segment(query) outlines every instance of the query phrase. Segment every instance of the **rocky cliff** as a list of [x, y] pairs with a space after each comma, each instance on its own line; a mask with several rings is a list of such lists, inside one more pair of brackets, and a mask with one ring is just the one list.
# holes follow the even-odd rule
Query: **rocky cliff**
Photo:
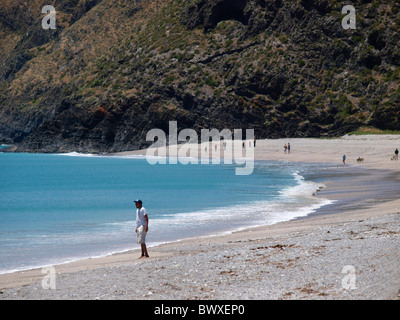
[[135, 149], [146, 146], [146, 133], [153, 128], [168, 129], [168, 121], [177, 120], [179, 128], [255, 129], [257, 138], [338, 136], [363, 126], [372, 126], [382, 129], [400, 130], [400, 4], [395, 0], [372, 1], [366, 0], [350, 1], [356, 9], [356, 30], [343, 30], [341, 23], [343, 6], [349, 2], [321, 0], [97, 0], [52, 0], [57, 12], [57, 30], [45, 30], [41, 27], [43, 0], [28, 1], [5, 0], [0, 5], [0, 143], [15, 144], [19, 151], [48, 152], [78, 151], [83, 152], [111, 152]]

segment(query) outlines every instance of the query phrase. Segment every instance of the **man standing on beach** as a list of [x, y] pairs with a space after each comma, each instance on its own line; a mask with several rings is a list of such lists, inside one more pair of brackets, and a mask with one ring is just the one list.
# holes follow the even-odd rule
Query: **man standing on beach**
[[135, 201], [134, 201], [137, 209], [136, 214], [136, 227], [137, 239], [137, 243], [141, 245], [141, 250], [142, 252], [140, 257], [138, 258], [148, 258], [149, 256], [147, 250], [146, 244], [145, 243], [146, 237], [148, 230], [148, 225], [149, 221], [146, 209], [142, 206], [142, 202], [141, 200], [137, 200]]

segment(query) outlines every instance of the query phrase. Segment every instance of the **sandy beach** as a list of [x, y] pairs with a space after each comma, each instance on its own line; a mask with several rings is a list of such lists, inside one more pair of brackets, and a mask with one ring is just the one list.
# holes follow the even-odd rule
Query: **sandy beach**
[[[363, 184], [363, 177], [356, 177], [357, 181], [348, 180], [345, 186], [329, 180], [323, 183], [327, 186], [318, 196], [336, 200], [346, 197], [349, 192], [368, 193], [368, 202], [354, 204], [350, 209], [336, 210], [334, 214], [329, 214], [323, 210], [309, 217], [217, 236], [187, 239], [178, 242], [160, 245], [149, 249], [150, 258], [138, 260], [139, 249], [106, 257], [91, 259], [55, 266], [55, 289], [46, 288], [46, 275], [39, 269], [0, 275], [0, 299], [132, 299], [136, 300], [149, 299], [179, 299], [313, 299], [400, 299], [400, 199], [395, 195], [385, 196]], [[394, 150], [400, 147], [400, 135], [366, 135], [362, 136], [347, 136], [336, 139], [294, 139], [258, 140], [255, 150], [255, 159], [323, 163], [342, 163], [343, 154], [347, 155], [346, 164], [350, 174], [352, 167], [359, 166], [367, 169], [369, 181], [380, 179], [390, 179], [399, 183], [400, 161], [393, 161]], [[284, 153], [284, 143], [291, 143], [291, 154]], [[122, 155], [145, 154], [145, 150], [123, 153]], [[357, 162], [358, 157], [363, 158], [363, 162]], [[137, 282], [138, 277], [145, 280]]]

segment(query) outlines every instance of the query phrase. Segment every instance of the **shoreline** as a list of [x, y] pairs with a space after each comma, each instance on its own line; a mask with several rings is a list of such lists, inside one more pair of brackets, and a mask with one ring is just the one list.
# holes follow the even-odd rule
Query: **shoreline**
[[[358, 221], [367, 219], [376, 220], [389, 218], [398, 219], [398, 212], [396, 208], [400, 208], [400, 200], [387, 200], [375, 199], [369, 206], [356, 208], [332, 214], [313, 214], [306, 217], [261, 227], [251, 228], [226, 234], [213, 235], [186, 239], [157, 245], [151, 249], [151, 258], [147, 260], [137, 260], [138, 249], [132, 250], [103, 257], [81, 260], [55, 266], [57, 274], [57, 278], [77, 275], [83, 273], [88, 274], [107, 269], [151, 267], [152, 263], [170, 262], [181, 257], [177, 253], [180, 248], [190, 256], [195, 256], [201, 254], [201, 246], [215, 246], [223, 250], [227, 243], [246, 243], [253, 239], [263, 239], [267, 236], [272, 241], [277, 238], [291, 239], [294, 233], [299, 233], [329, 226], [333, 228], [346, 223], [352, 224]], [[328, 163], [327, 159], [332, 159], [337, 154], [336, 160], [340, 161], [341, 156], [338, 152], [339, 147], [345, 149], [351, 144], [368, 141], [364, 135], [361, 139], [335, 139], [324, 141], [317, 139], [291, 139], [265, 140], [257, 141], [255, 160], [271, 160], [295, 162], [305, 162]], [[32, 292], [32, 288], [39, 285], [44, 276], [39, 268], [26, 271], [20, 271], [0, 275], [0, 299], [7, 299], [18, 296], [15, 292], [25, 291], [25, 298], [29, 292], [34, 295], [33, 299], [41, 299], [43, 293], [43, 298], [49, 298], [50, 291], [37, 290], [36, 297]], [[383, 137], [373, 138], [375, 151], [370, 142], [365, 158], [365, 162], [359, 165], [373, 173], [383, 169], [387, 172], [392, 172], [397, 180], [400, 169], [398, 162], [388, 161], [389, 151], [384, 152], [382, 143]], [[284, 154], [282, 146], [283, 141], [291, 143], [293, 149], [291, 154]], [[348, 157], [350, 161], [361, 153], [353, 146], [351, 153]], [[320, 153], [321, 145], [332, 151]], [[400, 135], [393, 138], [400, 145]], [[392, 231], [398, 242], [397, 231]], [[396, 297], [397, 292], [393, 292], [391, 299]], [[327, 181], [327, 187], [332, 189], [332, 185]], [[128, 154], [143, 154], [143, 151]], [[321, 194], [329, 198], [329, 194]], [[152, 293], [149, 298], [155, 298]], [[124, 299], [129, 297], [116, 297]], [[91, 299], [92, 297], [81, 297]]]

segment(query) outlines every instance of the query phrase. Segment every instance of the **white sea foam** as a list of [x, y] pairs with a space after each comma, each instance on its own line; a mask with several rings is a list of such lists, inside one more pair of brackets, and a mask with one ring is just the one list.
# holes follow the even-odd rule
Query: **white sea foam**
[[73, 151], [75, 152], [63, 153], [58, 153], [53, 155], [59, 156], [76, 157], [102, 158], [125, 159], [153, 159], [157, 160], [164, 159], [164, 157], [156, 156], [135, 155], [131, 155], [117, 154], [119, 155], [111, 154], [101, 154], [81, 153], [77, 152]]
[[216, 230], [234, 231], [251, 227], [275, 224], [281, 222], [287, 221], [302, 217], [305, 217], [322, 207], [334, 203], [330, 200], [318, 197], [317, 192], [325, 185], [307, 181], [297, 172], [293, 174], [297, 182], [296, 186], [289, 187], [282, 190], [276, 198], [265, 201], [258, 201], [218, 208], [188, 212], [177, 213], [163, 216], [152, 220], [153, 229], [162, 231], [174, 229], [187, 231], [204, 227], [206, 229], [213, 225]]
[[306, 181], [304, 177], [300, 175], [298, 171], [296, 171], [293, 175], [297, 183], [297, 185], [295, 186], [286, 188], [280, 191], [281, 196], [301, 198], [302, 197], [306, 198], [315, 197], [320, 190], [326, 187], [325, 185], [310, 181]]
[[91, 154], [87, 153], [89, 154], [80, 153], [73, 151], [75, 152], [63, 153], [58, 153], [54, 155], [61, 156], [78, 157], [94, 157], [98, 155], [93, 154]]
[[[293, 175], [298, 183], [294, 186], [283, 189], [279, 193], [275, 198], [263, 201], [254, 201], [249, 203], [237, 204], [230, 206], [220, 207], [194, 211], [160, 215], [151, 219], [152, 229], [160, 230], [164, 234], [168, 231], [174, 230], [197, 229], [207, 228], [214, 225], [218, 229], [224, 229], [231, 228], [236, 230], [239, 227], [251, 227], [264, 225], [268, 225], [297, 218], [306, 216], [313, 213], [321, 207], [333, 203], [330, 200], [318, 197], [317, 193], [321, 188], [325, 187], [323, 184], [307, 181], [296, 171]], [[135, 228], [135, 221], [109, 223], [109, 227], [129, 231]]]

